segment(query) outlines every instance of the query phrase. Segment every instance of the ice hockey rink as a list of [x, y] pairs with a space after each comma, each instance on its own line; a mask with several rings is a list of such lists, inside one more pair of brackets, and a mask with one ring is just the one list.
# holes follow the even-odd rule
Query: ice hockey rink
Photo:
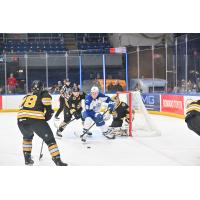
[[[196, 166], [200, 165], [200, 137], [188, 129], [183, 119], [174, 118], [165, 116], [151, 115], [154, 122], [161, 131], [163, 135], [154, 137], [118, 137], [114, 140], [109, 140], [102, 136], [98, 128], [92, 128], [93, 137], [88, 138], [87, 144], [83, 144], [77, 136], [82, 130], [81, 121], [74, 121], [64, 130], [62, 139], [57, 139], [63, 161], [67, 162], [70, 166], [114, 166], [118, 165], [122, 166], [145, 165], [165, 165], [172, 166], [176, 165], [180, 166], [185, 165]], [[22, 144], [22, 136], [17, 126], [16, 113], [0, 113], [0, 122], [1, 120], [0, 129], [0, 166], [17, 166], [24, 165], [21, 142]], [[43, 157], [39, 162], [39, 155], [42, 141], [36, 134], [33, 141], [33, 148], [32, 155], [36, 166], [44, 166], [55, 165], [51, 160], [46, 144], [43, 149]], [[49, 122], [55, 134], [54, 120], [53, 119]]]

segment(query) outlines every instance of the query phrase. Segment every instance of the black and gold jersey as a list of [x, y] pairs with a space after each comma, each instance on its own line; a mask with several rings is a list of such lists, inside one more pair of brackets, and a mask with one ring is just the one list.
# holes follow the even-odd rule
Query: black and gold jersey
[[17, 115], [18, 118], [28, 118], [41, 119], [45, 119], [45, 114], [46, 110], [52, 110], [51, 105], [52, 98], [48, 91], [43, 91], [39, 94], [34, 94], [32, 93], [28, 94], [24, 97], [20, 106], [20, 109]]
[[186, 109], [186, 118], [188, 118], [190, 116], [196, 115], [200, 115], [200, 100], [196, 100], [198, 101], [194, 101], [189, 104]]
[[70, 109], [73, 109], [78, 110], [82, 109], [82, 107], [81, 103], [84, 98], [85, 100], [85, 93], [80, 92], [80, 95], [77, 97], [75, 97], [72, 93], [71, 95], [68, 99], [68, 100], [65, 101], [66, 106]]
[[123, 120], [125, 118], [129, 120], [129, 106], [124, 102], [119, 102], [119, 104], [117, 105], [112, 113], [113, 119], [116, 120]]

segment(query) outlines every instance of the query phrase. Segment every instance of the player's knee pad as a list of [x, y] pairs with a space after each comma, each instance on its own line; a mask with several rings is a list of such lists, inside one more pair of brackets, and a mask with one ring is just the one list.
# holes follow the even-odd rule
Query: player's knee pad
[[93, 122], [92, 118], [88, 117], [86, 119], [85, 117], [84, 125], [84, 129], [89, 129], [91, 126]]

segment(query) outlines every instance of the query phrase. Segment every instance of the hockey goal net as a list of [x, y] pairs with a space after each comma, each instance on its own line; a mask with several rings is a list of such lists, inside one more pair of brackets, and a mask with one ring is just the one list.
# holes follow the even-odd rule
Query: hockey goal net
[[119, 95], [120, 101], [127, 103], [129, 106], [129, 114], [130, 120], [128, 126], [129, 132], [129, 136], [160, 136], [161, 134], [160, 130], [156, 127], [142, 100], [142, 99], [141, 95], [139, 91], [127, 91], [123, 92], [117, 92], [118, 97]]

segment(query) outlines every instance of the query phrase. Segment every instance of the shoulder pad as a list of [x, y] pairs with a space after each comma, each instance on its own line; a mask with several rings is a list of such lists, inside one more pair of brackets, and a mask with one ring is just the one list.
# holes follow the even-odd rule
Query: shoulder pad
[[45, 97], [51, 97], [50, 93], [46, 90], [45, 90], [43, 91], [42, 92], [42, 96]]

